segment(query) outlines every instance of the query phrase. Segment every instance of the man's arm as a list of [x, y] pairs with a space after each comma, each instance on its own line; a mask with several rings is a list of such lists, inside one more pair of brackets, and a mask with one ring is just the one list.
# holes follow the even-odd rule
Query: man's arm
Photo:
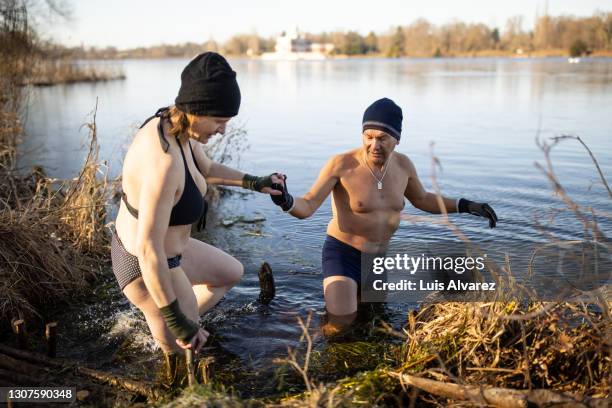
[[457, 212], [457, 200], [452, 199], [434, 194], [425, 190], [419, 178], [415, 167], [411, 160], [406, 157], [405, 158], [409, 173], [409, 180], [404, 195], [411, 203], [415, 207], [423, 211], [435, 214], [439, 214], [442, 213], [442, 209], [446, 209], [446, 213], [452, 213]]
[[[339, 160], [339, 156], [334, 156], [327, 162], [320, 172], [317, 179], [308, 192], [304, 196], [293, 199], [287, 190], [286, 183], [284, 187], [283, 197], [289, 198], [293, 200], [292, 208], [287, 211], [293, 216], [302, 219], [310, 217], [321, 205], [331, 192], [339, 179], [337, 172]], [[284, 208], [283, 205], [278, 199], [274, 202]]]
[[409, 174], [409, 181], [406, 189], [404, 195], [416, 208], [432, 213], [437, 214], [442, 213], [442, 209], [446, 209], [446, 213], [453, 213], [457, 212], [464, 213], [469, 213], [473, 215], [487, 218], [489, 221], [489, 227], [494, 228], [498, 220], [497, 216], [493, 209], [486, 203], [474, 202], [463, 198], [456, 200], [434, 194], [426, 191], [423, 187], [418, 177], [414, 164], [406, 157]]

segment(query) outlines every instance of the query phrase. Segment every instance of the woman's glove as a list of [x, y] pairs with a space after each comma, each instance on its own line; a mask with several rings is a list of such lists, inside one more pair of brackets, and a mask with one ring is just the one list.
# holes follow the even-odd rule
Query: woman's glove
[[177, 298], [172, 303], [159, 309], [170, 332], [178, 339], [185, 343], [189, 343], [198, 332], [200, 328], [199, 325], [186, 317], [181, 310]]
[[242, 181], [242, 186], [243, 188], [255, 191], [260, 192], [266, 187], [271, 187], [274, 183], [271, 177], [277, 173], [274, 173], [267, 176], [260, 177], [247, 174], [244, 175]]

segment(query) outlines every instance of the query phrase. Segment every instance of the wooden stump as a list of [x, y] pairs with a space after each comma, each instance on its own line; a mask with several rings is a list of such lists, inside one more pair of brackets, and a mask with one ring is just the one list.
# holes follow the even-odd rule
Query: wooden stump
[[196, 371], [198, 379], [200, 383], [206, 385], [211, 381], [213, 375], [212, 370], [212, 364], [214, 361], [214, 357], [205, 357], [199, 360], [198, 359], [197, 367]]
[[11, 323], [12, 323], [12, 327], [14, 332], [17, 336], [19, 349], [23, 350], [27, 349], [27, 342], [25, 329], [25, 320], [21, 319], [14, 318]]
[[272, 270], [270, 266], [267, 262], [264, 262], [261, 267], [259, 271], [260, 292], [259, 299], [260, 302], [265, 305], [269, 304], [275, 295], [275, 287], [273, 275]]
[[47, 355], [50, 357], [56, 357], [57, 341], [57, 322], [51, 322], [46, 325], [45, 337], [47, 342]]
[[164, 361], [163, 374], [164, 378], [163, 383], [167, 386], [171, 388], [177, 385], [179, 380], [178, 367], [179, 366], [178, 361], [179, 353], [164, 353]]
[[193, 351], [190, 349], [186, 349], [185, 352], [186, 365], [187, 373], [188, 384], [190, 387], [195, 385], [196, 384], [196, 380], [194, 370], [194, 366]]

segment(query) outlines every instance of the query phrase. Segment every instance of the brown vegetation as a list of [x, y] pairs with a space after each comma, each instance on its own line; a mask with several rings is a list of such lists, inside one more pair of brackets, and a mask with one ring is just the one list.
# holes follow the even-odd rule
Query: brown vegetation
[[[92, 132], [90, 151], [85, 165], [78, 178], [60, 183], [45, 176], [39, 171], [27, 176], [20, 176], [12, 169], [4, 169], [0, 172], [3, 182], [0, 192], [0, 253], [3, 259], [0, 269], [2, 276], [0, 283], [0, 319], [4, 320], [17, 315], [39, 314], [40, 307], [85, 295], [88, 289], [87, 281], [103, 271], [107, 248], [107, 236], [103, 229], [106, 214], [105, 207], [110, 189], [104, 177], [99, 175], [101, 167], [97, 160], [96, 132]], [[9, 128], [2, 128], [0, 134], [15, 131]], [[2, 152], [9, 152], [10, 147], [0, 146]]]
[[[612, 319], [605, 303], [603, 311], [595, 312], [584, 304], [536, 304], [526, 307], [521, 307], [514, 303], [493, 302], [470, 304], [446, 303], [434, 304], [423, 309], [415, 316], [411, 316], [403, 334], [407, 339], [400, 352], [401, 365], [394, 372], [402, 374], [417, 373], [440, 381], [474, 385], [485, 388], [499, 387], [517, 389], [549, 389], [582, 397], [606, 398], [609, 394], [610, 344], [606, 334], [612, 330]], [[428, 357], [432, 357], [429, 363], [418, 363]]]
[[104, 81], [125, 79], [125, 75], [120, 67], [111, 67], [96, 65], [84, 65], [70, 59], [50, 59], [37, 57], [33, 64], [31, 75], [26, 80], [26, 84], [37, 86], [47, 86], [59, 84], [68, 84], [80, 82], [100, 82]]
[[[98, 395], [104, 388], [91, 382], [106, 384], [121, 389], [125, 392], [142, 396], [151, 401], [159, 400], [162, 392], [151, 382], [135, 380], [118, 375], [88, 368], [81, 365], [74, 361], [53, 358], [33, 352], [17, 349], [0, 344], [0, 383], [16, 384], [26, 386], [42, 385], [47, 386], [59, 386], [67, 383], [78, 384], [79, 391], [84, 389], [95, 390]], [[16, 373], [20, 375], [16, 378], [12, 375]], [[11, 370], [7, 372], [2, 369]]]
[[87, 281], [101, 271], [103, 264], [100, 257], [107, 244], [107, 237], [103, 230], [105, 215], [105, 206], [109, 189], [101, 166], [98, 162], [95, 123], [90, 126], [91, 146], [86, 162], [78, 178], [66, 181], [58, 181], [47, 177], [40, 168], [27, 175], [18, 172], [15, 164], [16, 148], [23, 131], [19, 118], [22, 105], [22, 88], [20, 84], [27, 81], [30, 74], [28, 67], [32, 57], [26, 8], [16, 2], [5, 2], [1, 11], [0, 43], [2, 53], [10, 53], [11, 58], [3, 58], [0, 69], [3, 73], [0, 94], [0, 206], [0, 322], [16, 316], [39, 315], [43, 306], [64, 301], [87, 294]]
[[[318, 383], [316, 378], [322, 375], [327, 378], [334, 373], [323, 373], [311, 362], [312, 338], [308, 330], [308, 322], [299, 321], [306, 347], [303, 356], [298, 356], [295, 350], [289, 350], [289, 358], [277, 360], [293, 368], [303, 380], [306, 392], [280, 401], [279, 406], [351, 406], [359, 404], [383, 406], [469, 406], [542, 406], [554, 400], [570, 401], [570, 406], [604, 406], [610, 392], [610, 340], [606, 337], [612, 329], [612, 321], [605, 302], [603, 311], [595, 312], [585, 304], [556, 303], [538, 303], [523, 307], [513, 302], [491, 302], [486, 303], [441, 303], [425, 306], [418, 312], [409, 312], [406, 326], [399, 333], [387, 326], [383, 329], [390, 334], [405, 339], [401, 344], [350, 343], [343, 354], [343, 347], [334, 347], [338, 355], [325, 357], [327, 369], [330, 361], [343, 369], [369, 361], [370, 368], [331, 383]], [[374, 351], [374, 359], [368, 357], [369, 353], [380, 348], [385, 352]]]
[[[612, 55], [612, 12], [598, 12], [589, 17], [559, 16], [555, 17], [546, 15], [538, 17], [533, 29], [524, 28], [524, 17], [519, 15], [509, 18], [503, 27], [491, 27], [481, 23], [466, 23], [457, 21], [437, 26], [422, 18], [404, 26], [393, 27], [383, 33], [371, 32], [364, 36], [355, 31], [341, 31], [318, 33], [304, 33], [304, 38], [319, 43], [330, 43], [334, 45], [333, 54], [353, 56], [421, 57], [464, 56], [493, 56], [514, 55], [547, 56]], [[243, 55], [254, 56], [274, 51], [275, 38], [261, 38], [256, 34], [236, 34], [223, 44], [210, 40], [204, 43], [189, 43], [177, 45], [163, 45], [122, 50], [111, 47], [101, 49], [93, 47], [87, 48], [81, 47], [67, 48], [55, 45], [45, 47], [51, 55], [68, 56], [81, 59], [145, 58], [191, 57], [205, 51], [215, 51], [230, 55]]]

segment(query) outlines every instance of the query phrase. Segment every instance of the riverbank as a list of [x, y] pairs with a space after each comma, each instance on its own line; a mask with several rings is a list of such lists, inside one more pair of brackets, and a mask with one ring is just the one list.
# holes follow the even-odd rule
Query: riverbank
[[4, 260], [0, 266], [0, 327], [7, 333], [12, 319], [28, 320], [32, 331], [45, 320], [44, 312], [47, 307], [72, 301], [91, 293], [90, 283], [106, 268], [108, 239], [104, 228], [108, 195], [110, 186], [98, 157], [95, 120], [89, 125], [90, 135], [89, 151], [77, 178], [70, 180], [58, 180], [47, 176], [40, 167], [25, 171], [17, 167], [17, 149], [24, 136], [23, 121], [27, 94], [22, 85], [32, 79], [33, 47], [25, 9], [2, 10], [5, 24], [0, 28], [0, 47], [4, 57], [0, 63], [0, 176], [0, 256]]
[[69, 84], [87, 82], [103, 82], [117, 80], [123, 80], [127, 77], [120, 66], [102, 66], [94, 64], [84, 64], [81, 62], [69, 59], [37, 59], [32, 68], [32, 72], [25, 82], [26, 85], [41, 86], [49, 86], [63, 84]]
[[[532, 51], [510, 52], [503, 50], [498, 50], [493, 49], [489, 50], [483, 50], [471, 52], [457, 52], [450, 54], [418, 54], [399, 57], [396, 59], [427, 59], [434, 58], [438, 59], [472, 58], [476, 59], [481, 58], [499, 58], [503, 59], [520, 58], [538, 59], [553, 58], [570, 58], [571, 56], [567, 50], [561, 49], [553, 49]], [[362, 59], [385, 58], [391, 58], [381, 53], [374, 53], [365, 55], [331, 55], [327, 58], [331, 60], [336, 59]], [[584, 58], [612, 58], [612, 51], [597, 51], [580, 57]], [[257, 57], [252, 58], [257, 60]]]
[[[375, 53], [360, 55], [351, 55], [341, 54], [327, 55], [325, 59], [316, 61], [352, 59], [356, 60], [363, 59], [377, 59], [381, 58], [402, 59], [425, 59], [434, 58], [438, 59], [473, 58], [527, 58], [534, 59], [557, 58], [570, 58], [571, 56], [567, 50], [559, 49], [550, 49], [552, 50], [530, 51], [525, 51], [520, 53], [497, 50], [487, 50], [471, 52], [455, 53], [442, 55], [428, 54], [422, 54], [408, 55], [400, 57], [390, 57], [381, 53]], [[162, 60], [175, 58], [188, 59], [194, 56], [190, 54], [186, 55], [158, 56], [132, 56], [128, 54], [123, 54], [116, 56], [104, 56], [100, 58], [96, 56], [81, 58], [80, 61], [98, 60], [109, 61], [136, 60]], [[590, 54], [582, 56], [581, 58], [612, 58], [612, 51], [596, 51]], [[228, 54], [227, 58], [237, 58], [255, 60], [261, 60], [260, 56], [256, 55], [238, 54]], [[124, 79], [120, 77], [110, 79]]]
[[[226, 394], [224, 384], [214, 382], [188, 390], [164, 407], [182, 407], [206, 405], [237, 406], [437, 406], [442, 407], [487, 404], [498, 406], [543, 406], [553, 400], [563, 401], [569, 406], [597, 407], [606, 406], [610, 391], [608, 381], [610, 370], [609, 340], [605, 336], [612, 328], [609, 312], [594, 312], [591, 305], [537, 303], [522, 307], [514, 302], [489, 303], [441, 303], [429, 305], [409, 313], [406, 324], [399, 332], [380, 322], [380, 331], [362, 332], [352, 340], [348, 337], [331, 342], [322, 350], [313, 349], [314, 330], [308, 324], [309, 319], [300, 320], [303, 329], [302, 346], [290, 352], [288, 358], [278, 358], [279, 367], [287, 367], [294, 372], [294, 376], [286, 375], [277, 395], [273, 397], [243, 400], [236, 394]], [[295, 385], [299, 380], [303, 382], [301, 387]], [[292, 387], [293, 391], [281, 391]]]
[[73, 180], [59, 180], [48, 177], [41, 168], [36, 168], [30, 173], [20, 172], [14, 167], [16, 147], [22, 131], [19, 116], [16, 112], [1, 110], [0, 116], [4, 119], [0, 126], [0, 156], [2, 160], [0, 172], [3, 181], [0, 191], [0, 253], [5, 261], [2, 266], [3, 278], [0, 284], [0, 319], [5, 326], [12, 318], [27, 319], [37, 318], [44, 321], [44, 310], [48, 307], [88, 296], [99, 274], [105, 273], [109, 262], [107, 254], [109, 241], [105, 229], [106, 207], [111, 188], [109, 181], [105, 178], [103, 167], [98, 160], [98, 148], [95, 131], [95, 121], [91, 126], [89, 151], [80, 174]]

